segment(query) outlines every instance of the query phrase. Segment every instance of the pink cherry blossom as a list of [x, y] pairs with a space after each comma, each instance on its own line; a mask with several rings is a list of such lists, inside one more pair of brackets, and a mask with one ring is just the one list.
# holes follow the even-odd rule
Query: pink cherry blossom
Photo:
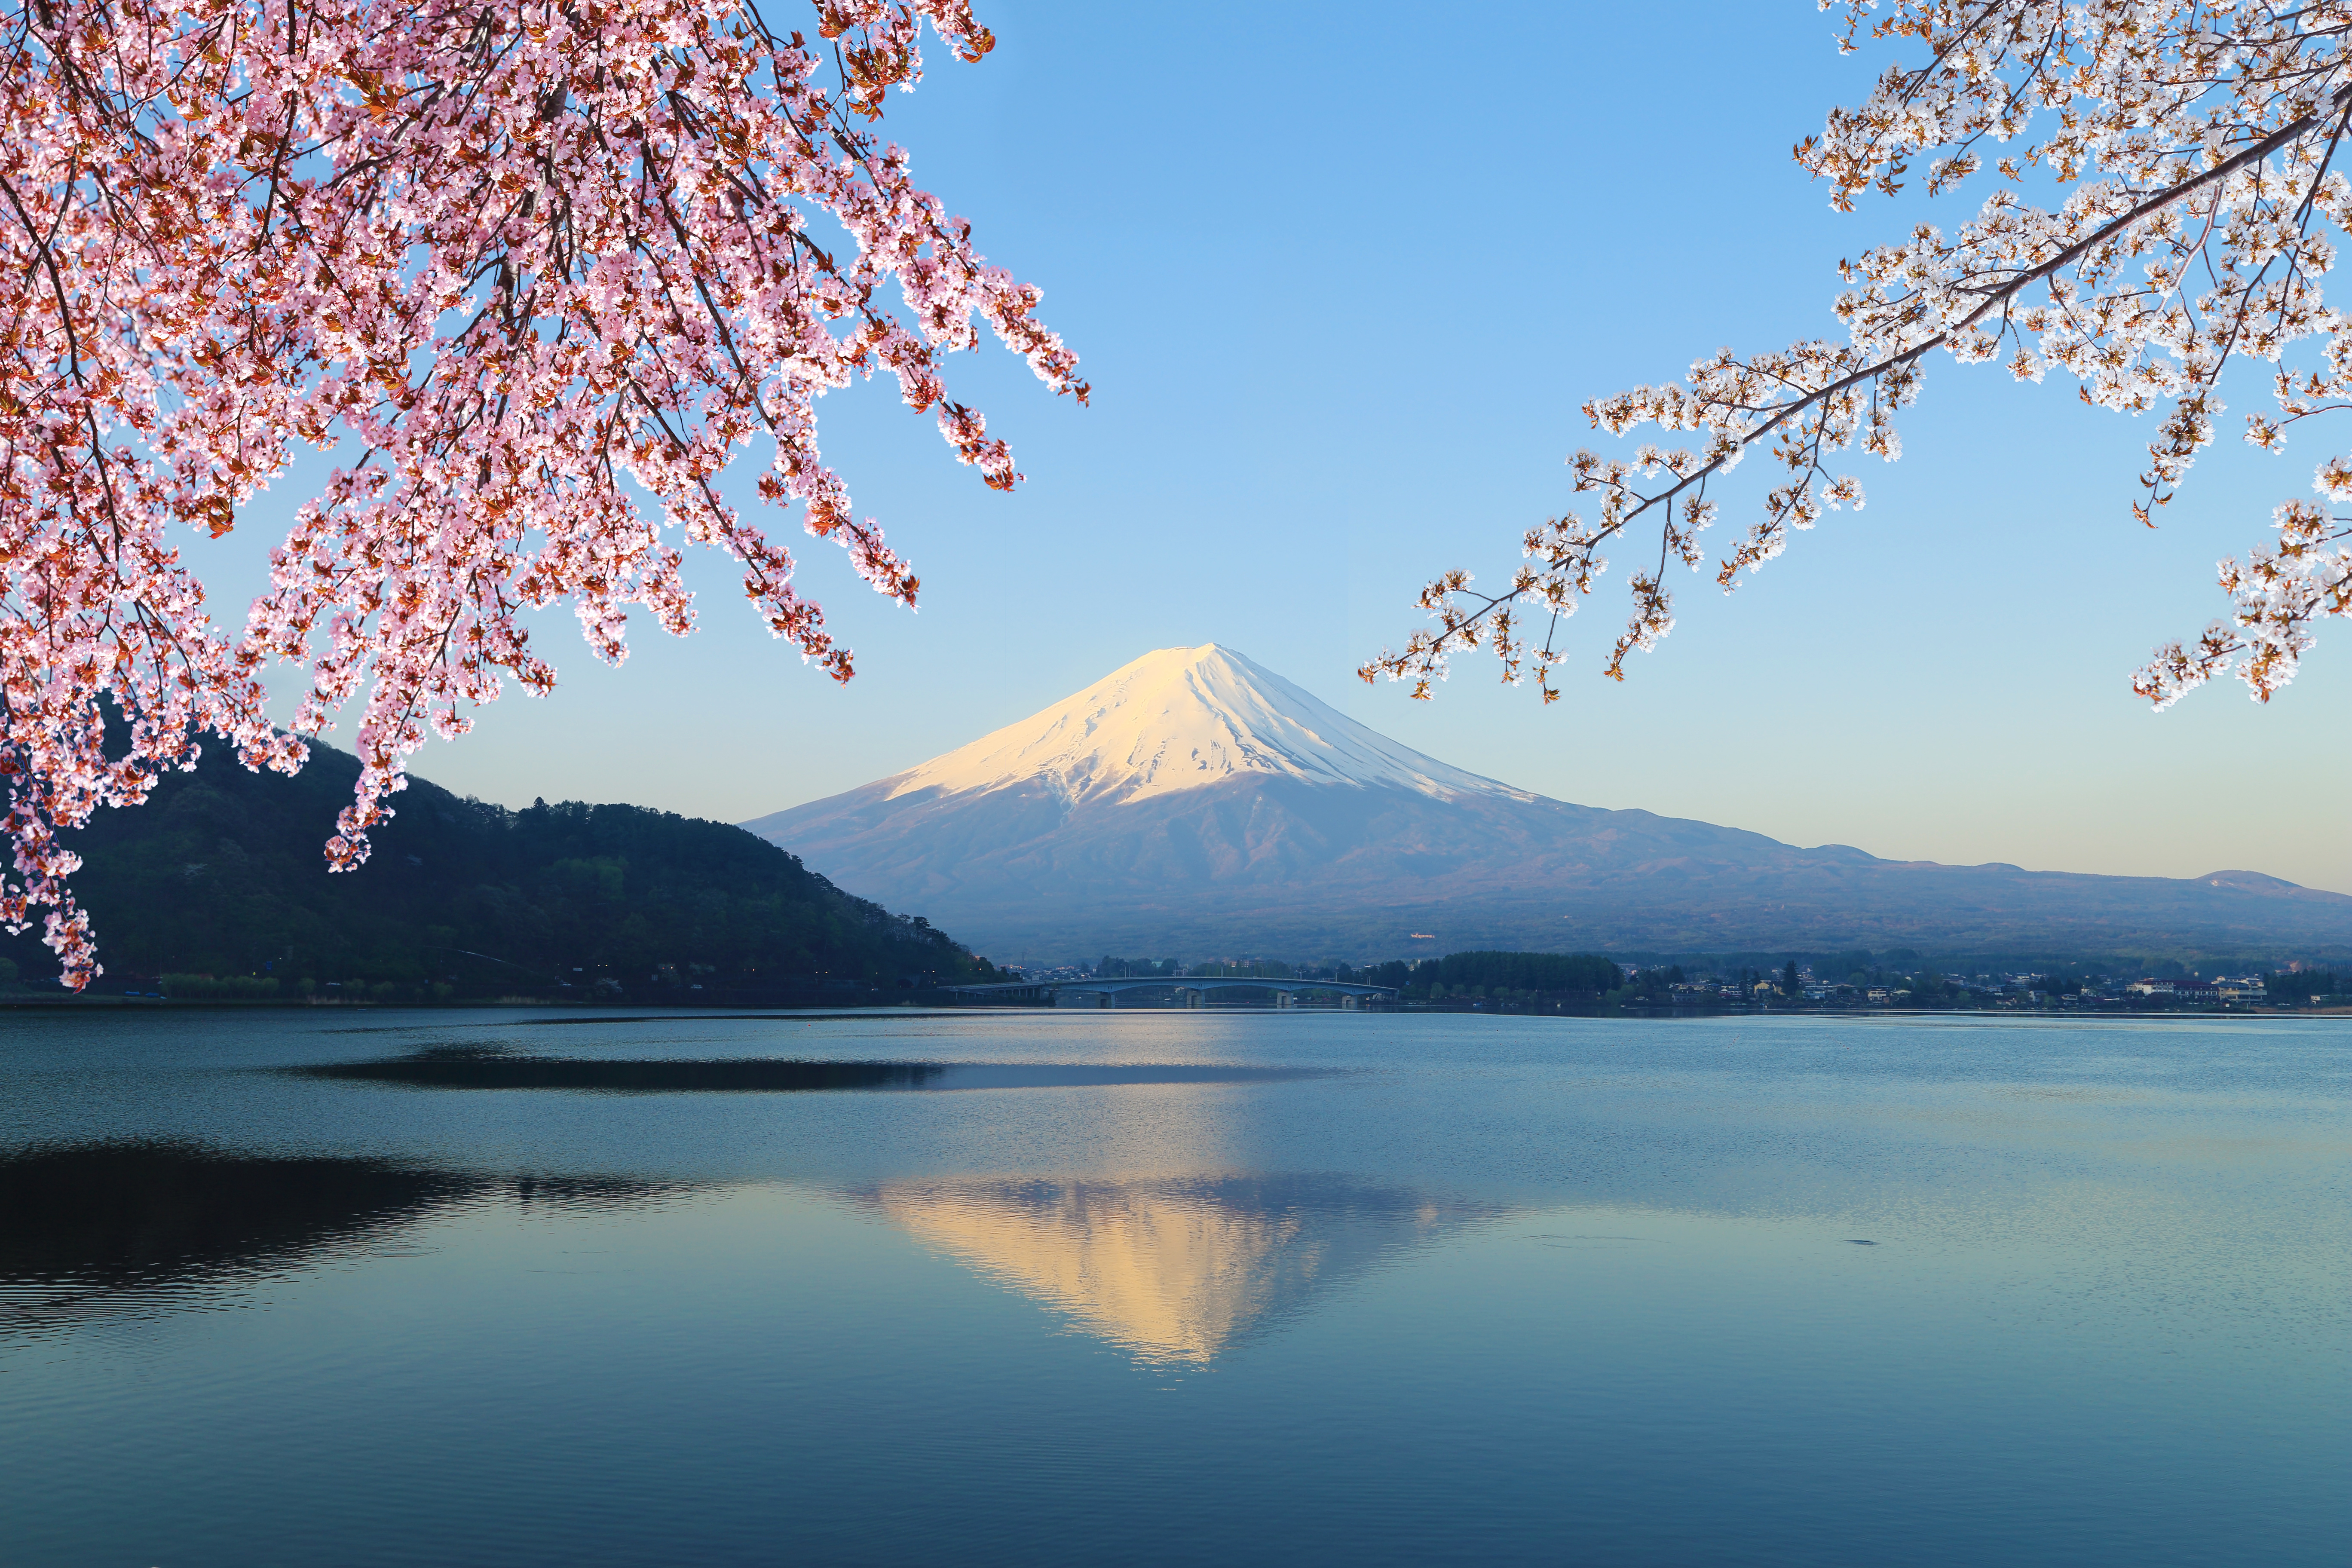
[[[1087, 397], [1074, 355], [1034, 317], [1040, 292], [982, 258], [969, 226], [914, 184], [908, 153], [877, 134], [889, 88], [914, 88], [924, 27], [970, 62], [994, 45], [961, 0], [816, 0], [812, 38], [730, 0], [608, 0], [483, 8], [433, 0], [6, 0], [0, 70], [0, 262], [15, 281], [0, 320], [0, 754], [16, 877], [0, 879], [0, 922], [19, 931], [38, 916], [73, 987], [101, 973], [58, 831], [145, 797], [162, 769], [194, 767], [203, 731], [225, 736], [246, 766], [293, 772], [335, 711], [357, 701], [361, 782], [326, 848], [334, 868], [356, 867], [426, 735], [457, 736], [510, 679], [542, 691], [555, 679], [517, 618], [522, 608], [568, 601], [597, 655], [619, 662], [631, 605], [682, 634], [695, 613], [679, 574], [681, 541], [722, 550], [742, 565], [742, 592], [773, 633], [838, 680], [853, 662], [793, 584], [793, 556], [721, 498], [716, 480], [745, 445], [773, 443], [759, 493], [839, 546], [876, 591], [912, 606], [919, 580], [820, 455], [815, 405], [826, 393], [883, 372], [992, 489], [1020, 478], [981, 414], [949, 396], [942, 363], [991, 331], [1055, 391]], [[176, 528], [222, 534], [305, 446], [346, 457], [272, 554], [271, 584], [236, 636], [218, 629], [173, 542]], [[308, 666], [312, 679], [290, 734], [268, 722], [259, 675], [272, 658]]]

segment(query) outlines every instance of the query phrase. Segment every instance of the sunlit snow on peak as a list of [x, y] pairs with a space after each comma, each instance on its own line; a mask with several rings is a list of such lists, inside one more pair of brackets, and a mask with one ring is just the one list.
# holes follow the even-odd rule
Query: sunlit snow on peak
[[1473, 795], [1532, 799], [1528, 794], [1441, 763], [1378, 734], [1233, 649], [1212, 644], [1150, 652], [1066, 700], [901, 774], [892, 782], [890, 799], [929, 789], [950, 794], [992, 790], [1035, 780], [1068, 801], [1137, 801], [1251, 775], [1286, 777], [1315, 784], [1407, 789], [1443, 800]]

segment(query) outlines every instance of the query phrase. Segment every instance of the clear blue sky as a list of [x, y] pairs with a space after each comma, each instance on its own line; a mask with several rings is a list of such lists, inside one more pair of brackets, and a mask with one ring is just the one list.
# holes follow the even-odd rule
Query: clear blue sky
[[[2069, 382], [2018, 388], [1995, 368], [1934, 363], [1899, 465], [1857, 460], [1869, 508], [1832, 517], [1727, 601], [1702, 576], [1677, 583], [1680, 629], [1617, 687], [1597, 674], [1622, 617], [1622, 563], [1574, 627], [1565, 700], [1547, 710], [1468, 658], [1433, 704], [1356, 681], [1353, 668], [1416, 625], [1412, 594], [1439, 567], [1507, 574], [1521, 529], [1572, 504], [1563, 458], [1596, 438], [1578, 411], [1588, 397], [1677, 374], [1719, 343], [1757, 350], [1832, 331], [1833, 264], [1904, 221], [1884, 205], [1834, 216], [1788, 155], [1832, 103], [1861, 99], [1882, 57], [1840, 59], [1811, 0], [1652, 8], [1607, 5], [1197, 5], [1178, 10], [1045, 0], [978, 0], [1001, 46], [977, 68], [933, 48], [925, 86], [890, 109], [921, 181], [974, 223], [983, 251], [1045, 289], [1045, 315], [1084, 356], [1095, 405], [1053, 399], [994, 347], [956, 364], [958, 393], [1012, 440], [1029, 481], [1011, 497], [989, 492], [881, 383], [827, 400], [825, 449], [926, 582], [920, 614], [893, 610], [858, 584], [832, 549], [783, 526], [862, 673], [845, 690], [812, 673], [749, 616], [723, 561], [695, 561], [703, 629], [676, 643], [636, 616], [636, 653], [619, 672], [597, 665], [560, 612], [538, 634], [564, 684], [544, 702], [512, 695], [484, 712], [475, 735], [414, 758], [417, 773], [487, 798], [625, 800], [740, 820], [891, 773], [1040, 708], [1150, 647], [1217, 640], [1238, 647], [1381, 731], [1452, 763], [1580, 804], [1650, 809], [1893, 857], [2173, 877], [2238, 866], [2352, 892], [2352, 843], [2340, 805], [2352, 777], [2352, 628], [2330, 625], [2300, 680], [2265, 711], [2231, 681], [2152, 717], [2126, 682], [2157, 640], [2193, 633], [2222, 607], [2210, 563], [2256, 542], [2275, 502], [2306, 490], [2317, 437], [2273, 460], [2224, 437], [2153, 533], [2128, 512], [2150, 426], [2081, 406]], [[231, 541], [188, 547], [234, 620], [305, 475], [258, 501]], [[1759, 475], [1744, 474], [1718, 536], [1746, 523]], [[2225, 430], [2262, 395], [2242, 381]]]

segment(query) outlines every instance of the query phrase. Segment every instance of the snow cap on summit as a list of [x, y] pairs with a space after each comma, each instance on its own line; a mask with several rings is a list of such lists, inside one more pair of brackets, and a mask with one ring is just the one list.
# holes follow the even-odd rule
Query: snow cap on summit
[[1150, 652], [1059, 703], [889, 780], [889, 799], [926, 790], [952, 794], [992, 790], [1031, 781], [1045, 783], [1066, 801], [1137, 801], [1251, 775], [1285, 776], [1318, 785], [1403, 788], [1443, 800], [1475, 795], [1527, 800], [1533, 795], [1437, 761], [1380, 735], [1234, 650], [1213, 644]]

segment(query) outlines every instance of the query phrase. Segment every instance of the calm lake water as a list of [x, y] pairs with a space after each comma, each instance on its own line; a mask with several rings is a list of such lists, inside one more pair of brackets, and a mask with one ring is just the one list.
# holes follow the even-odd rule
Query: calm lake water
[[0, 1563], [33, 1565], [1471, 1563], [2342, 1564], [2351, 1538], [2352, 1026], [2342, 1021], [1606, 1020], [1150, 1011], [786, 1018], [310, 1011], [0, 1016]]

